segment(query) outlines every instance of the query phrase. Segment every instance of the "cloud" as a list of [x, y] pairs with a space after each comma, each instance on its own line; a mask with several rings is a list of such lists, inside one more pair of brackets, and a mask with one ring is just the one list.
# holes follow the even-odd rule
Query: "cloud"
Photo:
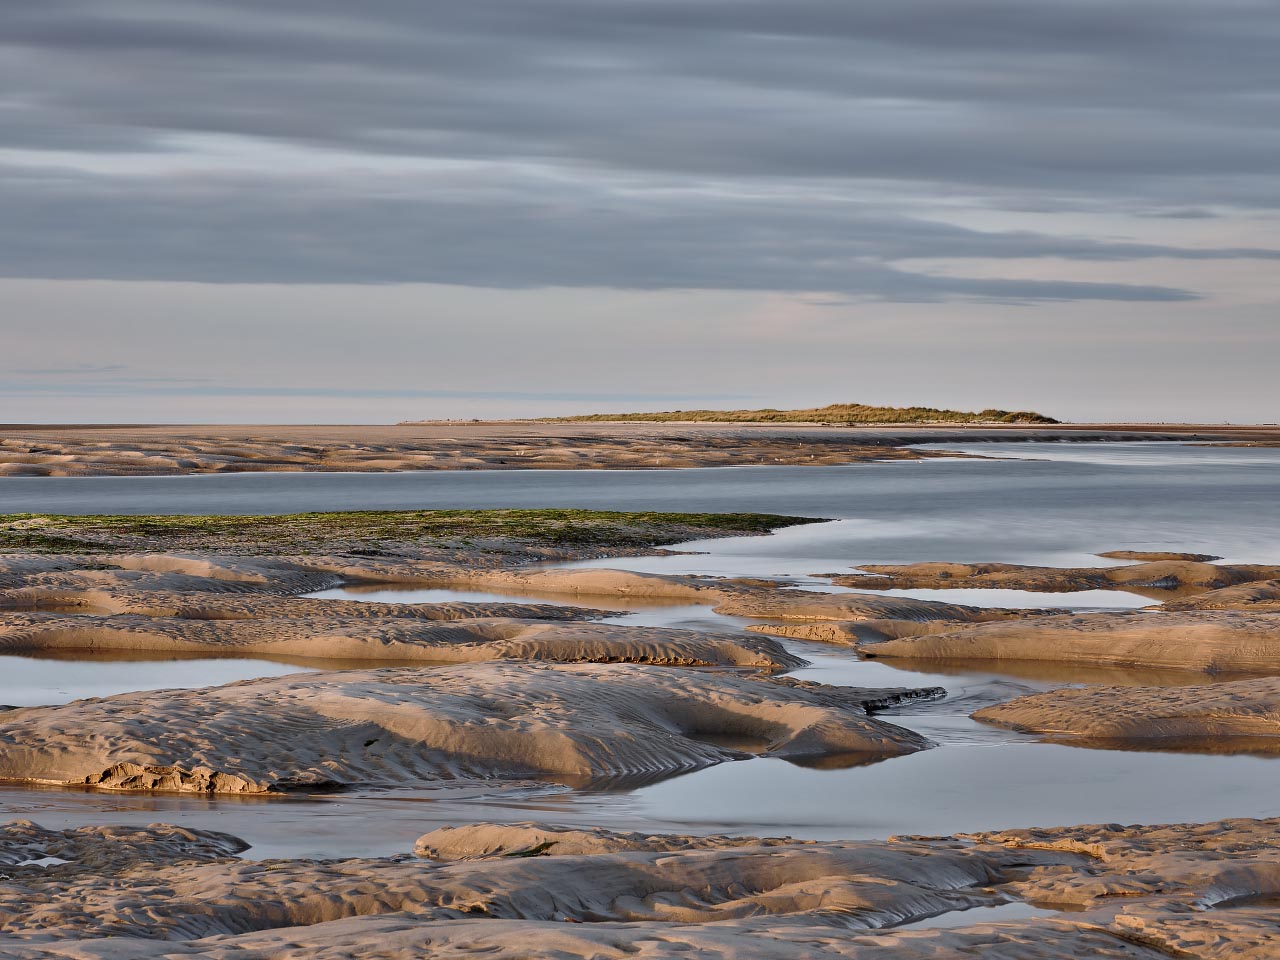
[[53, 368], [27, 368], [10, 371], [10, 375], [15, 375], [24, 377], [35, 376], [76, 377], [96, 377], [105, 374], [115, 374], [128, 370], [126, 366], [119, 364], [96, 364], [85, 363], [67, 367]]
[[[1280, 11], [1268, 0], [1131, 0], [972, 0], [790, 0], [376, 0], [356, 8], [336, 0], [119, 0], [0, 5], [0, 216], [0, 276], [235, 282], [425, 282], [508, 288], [544, 286], [805, 291], [901, 301], [1190, 300], [1200, 296], [1180, 283], [1128, 283], [1013, 270], [1008, 277], [934, 275], [910, 261], [1063, 259], [1083, 264], [1166, 258], [1197, 260], [1275, 259], [1271, 245], [1220, 241], [1228, 232], [1186, 233], [1194, 224], [1272, 215], [1280, 201], [1280, 128], [1275, 119]], [[1063, 219], [1082, 214], [1131, 218], [1132, 238], [1064, 230]], [[1001, 229], [1008, 211], [1039, 213], [1037, 229]], [[1178, 225], [1180, 242], [1149, 242], [1154, 220]]]
[[1060, 280], [974, 278], [926, 273], [902, 265], [913, 258], [1021, 260], [1050, 257], [1079, 261], [1117, 262], [1143, 258], [1216, 259], [1280, 257], [1278, 251], [1262, 248], [1194, 248], [1057, 236], [1029, 231], [982, 231], [888, 211], [875, 205], [810, 197], [729, 197], [660, 192], [637, 195], [605, 184], [549, 184], [537, 178], [503, 175], [475, 180], [423, 178], [398, 180], [391, 195], [344, 197], [328, 179], [299, 177], [267, 185], [247, 178], [208, 178], [190, 189], [181, 180], [128, 178], [106, 186], [91, 176], [64, 178], [50, 191], [4, 176], [0, 194], [10, 229], [0, 236], [0, 275], [276, 283], [442, 283], [501, 288], [540, 286], [821, 291], [883, 299], [927, 301], [948, 298], [1186, 300], [1196, 295], [1176, 287]]
[[0, 397], [23, 399], [43, 397], [72, 398], [123, 398], [144, 400], [150, 398], [214, 399], [219, 398], [283, 399], [366, 400], [446, 400], [602, 404], [633, 403], [645, 405], [662, 404], [727, 404], [761, 400], [756, 394], [710, 393], [470, 390], [385, 387], [347, 387], [326, 385], [230, 384], [211, 383], [207, 378], [139, 378], [108, 379], [88, 382], [35, 382], [28, 380], [6, 383], [0, 380]]

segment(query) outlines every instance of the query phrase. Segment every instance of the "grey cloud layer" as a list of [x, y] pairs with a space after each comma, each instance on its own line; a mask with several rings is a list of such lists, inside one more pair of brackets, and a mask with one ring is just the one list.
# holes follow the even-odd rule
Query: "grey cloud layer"
[[[1280, 6], [1239, 0], [1042, 0], [788, 0], [377, 0], [366, 4], [232, 0], [49, 0], [0, 6], [0, 145], [19, 149], [0, 172], [0, 213], [22, 229], [0, 237], [0, 271], [7, 275], [308, 282], [428, 281], [499, 287], [550, 285], [835, 291], [894, 299], [1191, 299], [1179, 286], [940, 276], [900, 263], [910, 259], [1059, 257], [1074, 260], [1275, 257], [1269, 250], [1132, 243], [986, 228], [982, 210], [1117, 211], [1148, 218], [1273, 209], [1280, 197], [1280, 72], [1275, 69]], [[208, 149], [182, 135], [260, 139], [369, 157], [340, 174], [282, 170], [232, 176], [195, 173], [165, 159]], [[131, 151], [154, 154], [155, 170], [126, 177], [91, 171], [92, 161]], [[975, 228], [936, 222], [919, 212], [932, 200], [964, 200]], [[86, 169], [52, 171], [25, 150], [79, 155]], [[389, 172], [382, 161], [449, 160], [447, 171]]]

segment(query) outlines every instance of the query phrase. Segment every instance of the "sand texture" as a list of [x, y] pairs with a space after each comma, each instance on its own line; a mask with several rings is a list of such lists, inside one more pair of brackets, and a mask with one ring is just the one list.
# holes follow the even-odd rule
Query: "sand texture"
[[0, 653], [116, 653], [193, 654], [322, 660], [454, 663], [522, 659], [565, 662], [627, 662], [689, 666], [753, 667], [771, 670], [795, 667], [804, 662], [767, 638], [713, 634], [689, 630], [592, 623], [545, 623], [536, 620], [473, 618], [439, 621], [420, 616], [323, 616], [226, 620], [126, 615], [101, 616], [46, 614], [7, 614], [0, 618]]
[[865, 657], [882, 658], [999, 661], [1045, 661], [1098, 665], [1143, 666], [1189, 670], [1210, 674], [1227, 673], [1280, 673], [1280, 614], [1204, 611], [1179, 613], [1107, 612], [1042, 616], [1016, 621], [976, 624], [942, 632], [862, 644], [859, 649]]
[[986, 425], [969, 427], [875, 426], [835, 427], [816, 424], [541, 423], [515, 422], [447, 422], [368, 426], [280, 426], [0, 425], [0, 476], [170, 475], [255, 471], [335, 471], [378, 472], [451, 469], [627, 469], [757, 465], [834, 465], [886, 459], [917, 459], [944, 454], [903, 449], [908, 444], [952, 441], [960, 443], [1033, 439], [1267, 441], [1280, 437], [1275, 428], [1184, 425], [1068, 425], [1028, 427]]
[[735, 593], [727, 597], [715, 607], [716, 612], [733, 616], [793, 620], [837, 621], [884, 620], [919, 622], [939, 621], [960, 622], [978, 622], [1015, 620], [1047, 612], [1043, 610], [1030, 610], [987, 608], [905, 597], [857, 593], [828, 594], [796, 590], [762, 590]]
[[1163, 605], [1163, 609], [1173, 611], [1208, 610], [1234, 610], [1258, 612], [1280, 612], [1280, 579], [1267, 579], [1214, 590], [1183, 598], [1167, 601]]
[[872, 431], [818, 430], [787, 426], [764, 431], [741, 426], [632, 425], [547, 424], [517, 422], [385, 425], [381, 426], [144, 427], [136, 426], [0, 427], [0, 476], [171, 475], [236, 472], [376, 472], [485, 469], [626, 469], [700, 467], [731, 465], [832, 465], [884, 459], [921, 459], [926, 456], [901, 447], [915, 437]]
[[724, 835], [699, 836], [681, 835], [654, 835], [616, 832], [602, 828], [574, 829], [530, 822], [512, 824], [495, 824], [485, 823], [441, 828], [420, 837], [414, 847], [415, 856], [442, 861], [521, 857], [572, 856], [641, 851], [660, 852], [730, 848], [736, 846], [762, 846], [795, 845], [796, 841], [785, 838], [736, 837]]
[[[1260, 960], [1278, 955], [1280, 928], [1271, 903], [1280, 891], [1280, 823], [1274, 820], [1237, 820], [1206, 824], [1147, 827], [1111, 825], [1004, 831], [950, 838], [904, 838], [885, 842], [823, 842], [578, 833], [536, 824], [460, 827], [453, 842], [478, 851], [468, 859], [437, 862], [399, 857], [334, 861], [237, 861], [96, 864], [85, 870], [31, 871], [0, 888], [1, 957], [153, 958], [193, 956], [258, 960], [290, 956], [403, 958], [484, 956], [520, 960], [685, 956], [777, 960], [806, 958], [1060, 960], [1065, 957]], [[985, 907], [1036, 903], [1041, 915], [1006, 918]], [[522, 848], [535, 833], [575, 847]], [[946, 927], [912, 924], [945, 914]]]
[[[103, 826], [82, 827], [68, 830], [47, 830], [28, 820], [14, 820], [0, 826], [0, 866], [11, 875], [34, 877], [48, 876], [47, 872], [62, 867], [61, 875], [112, 872], [139, 864], [208, 861], [223, 859], [242, 852], [249, 846], [238, 838], [225, 834], [165, 825], [150, 825], [145, 827]], [[64, 863], [40, 862], [58, 859]]]
[[527, 778], [591, 781], [655, 778], [752, 755], [711, 741], [740, 741], [767, 755], [795, 759], [844, 756], [868, 759], [911, 753], [931, 745], [921, 736], [870, 717], [867, 712], [907, 699], [941, 695], [939, 690], [863, 690], [635, 665], [554, 666], [523, 663], [316, 673], [247, 681], [212, 688], [127, 694], [57, 706], [16, 709], [0, 715], [0, 779], [117, 789], [207, 793], [265, 793], [364, 784], [414, 784], [448, 779]]
[[[941, 619], [898, 619], [871, 618], [867, 619], [803, 621], [798, 622], [754, 624], [744, 627], [746, 631], [782, 637], [850, 646], [878, 643], [885, 640], [936, 634], [966, 629], [978, 623], [992, 621]], [[1013, 611], [997, 611], [1005, 616], [1000, 619], [1013, 619], [1015, 613], [1026, 619], [1044, 616], [1044, 612], [1039, 610]]]
[[[350, 663], [414, 662], [459, 663], [501, 659], [750, 667], [777, 670], [802, 664], [773, 640], [734, 632], [717, 633], [592, 622], [616, 611], [519, 601], [420, 603], [385, 603], [291, 595], [345, 583], [409, 586], [462, 585], [516, 593], [608, 598], [613, 606], [631, 599], [714, 602], [746, 592], [772, 593], [771, 585], [588, 569], [568, 570], [489, 567], [502, 553], [470, 547], [439, 547], [397, 556], [324, 555], [269, 557], [207, 553], [96, 554], [62, 558], [27, 554], [0, 555], [0, 652], [195, 655], [341, 660]], [[510, 560], [528, 559], [518, 551]]]
[[1249, 752], [1280, 753], [1280, 677], [1218, 683], [1207, 686], [1149, 687], [1118, 687], [1092, 686], [1080, 689], [1063, 689], [1027, 696], [976, 711], [974, 719], [1022, 731], [1041, 734], [1056, 741], [1123, 744], [1133, 748], [1187, 749], [1216, 752]]

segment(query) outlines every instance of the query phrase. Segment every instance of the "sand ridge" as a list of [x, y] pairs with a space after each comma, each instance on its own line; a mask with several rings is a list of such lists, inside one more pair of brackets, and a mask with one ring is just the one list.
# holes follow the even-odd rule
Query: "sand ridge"
[[453, 619], [432, 619], [421, 616], [367, 616], [352, 618], [331, 614], [307, 617], [232, 619], [37, 613], [5, 615], [0, 621], [0, 653], [131, 653], [227, 655], [314, 660], [463, 663], [491, 660], [527, 660], [600, 663], [621, 662], [691, 666], [747, 667], [771, 670], [798, 667], [805, 662], [767, 638], [668, 628], [478, 616]]

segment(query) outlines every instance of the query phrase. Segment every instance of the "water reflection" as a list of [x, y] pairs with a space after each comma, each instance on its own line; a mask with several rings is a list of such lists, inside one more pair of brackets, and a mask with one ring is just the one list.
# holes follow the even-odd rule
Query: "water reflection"
[[261, 677], [307, 672], [318, 668], [312, 660], [309, 665], [265, 658], [190, 656], [136, 653], [99, 653], [78, 651], [73, 654], [26, 656], [0, 655], [0, 704], [11, 706], [34, 706], [65, 703], [90, 697], [103, 697], [130, 691], [202, 687]]
[[894, 925], [888, 928], [894, 931], [967, 927], [976, 924], [1022, 920], [1055, 916], [1065, 911], [1081, 912], [1080, 908], [1066, 905], [1056, 909], [1021, 901], [1010, 902], [950, 911]]

